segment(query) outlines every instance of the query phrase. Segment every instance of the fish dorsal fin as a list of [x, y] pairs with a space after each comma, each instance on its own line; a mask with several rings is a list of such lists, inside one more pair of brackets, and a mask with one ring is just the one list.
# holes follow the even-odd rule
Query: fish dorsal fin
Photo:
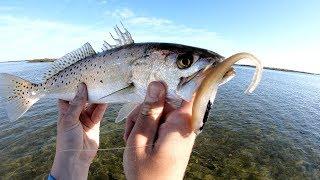
[[49, 78], [58, 73], [58, 72], [81, 60], [96, 54], [96, 53], [90, 44], [87, 42], [81, 47], [67, 54], [53, 62], [46, 73], [44, 75], [43, 80], [45, 81]]
[[105, 41], [104, 42], [102, 50], [104, 51], [116, 48], [124, 45], [133, 44], [134, 42], [131, 35], [128, 30], [124, 27], [122, 23], [121, 23], [123, 31], [116, 25], [114, 28], [115, 31], [118, 37], [119, 38], [115, 38], [110, 32], [110, 35], [112, 38], [116, 43], [115, 45], [112, 45]]

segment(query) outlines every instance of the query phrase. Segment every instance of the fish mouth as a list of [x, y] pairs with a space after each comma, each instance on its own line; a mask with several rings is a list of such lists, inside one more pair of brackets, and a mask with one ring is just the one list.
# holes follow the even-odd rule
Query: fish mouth
[[200, 81], [200, 83], [205, 76], [205, 73], [208, 69], [213, 67], [213, 64], [209, 65], [206, 66], [206, 67], [199, 70], [191, 75], [187, 77], [180, 77], [180, 81], [178, 85], [178, 89], [180, 89], [185, 85], [191, 81], [196, 80], [194, 81], [198, 81], [196, 82]]

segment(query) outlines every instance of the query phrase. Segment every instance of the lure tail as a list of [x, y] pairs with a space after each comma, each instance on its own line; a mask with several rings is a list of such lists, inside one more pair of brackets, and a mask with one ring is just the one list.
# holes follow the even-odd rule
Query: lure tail
[[14, 121], [21, 117], [30, 107], [40, 99], [41, 95], [38, 85], [30, 82], [21, 78], [17, 77], [16, 76], [4, 73], [0, 73], [0, 97], [4, 98], [5, 107], [8, 117], [11, 121]]

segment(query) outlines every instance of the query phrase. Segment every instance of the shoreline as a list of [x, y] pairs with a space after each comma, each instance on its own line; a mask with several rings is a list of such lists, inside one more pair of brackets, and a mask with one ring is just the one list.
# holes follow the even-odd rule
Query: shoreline
[[[305, 72], [303, 71], [293, 70], [280, 68], [270, 67], [263, 67], [263, 69], [273, 70], [276, 71], [289, 72], [300, 73], [305, 74], [316, 75], [320, 75], [320, 73]], [[252, 65], [238, 64], [233, 64], [236, 66], [247, 67], [254, 68], [256, 67]]]
[[55, 58], [41, 58], [37, 59], [33, 59], [19, 60], [1, 61], [0, 62], [1, 63], [7, 63], [20, 62], [24, 62], [33, 63], [38, 62], [36, 63], [43, 62], [52, 62], [56, 60]]
[[37, 59], [25, 60], [29, 63], [33, 63], [38, 62], [36, 63], [41, 62], [53, 62], [57, 59], [51, 58], [41, 58]]

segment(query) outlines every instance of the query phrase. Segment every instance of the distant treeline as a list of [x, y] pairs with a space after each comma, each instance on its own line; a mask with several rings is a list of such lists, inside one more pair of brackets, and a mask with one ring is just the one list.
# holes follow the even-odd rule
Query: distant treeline
[[47, 58], [43, 58], [39, 59], [35, 59], [27, 60], [27, 61], [32, 63], [37, 62], [52, 62], [56, 60], [57, 59]]
[[[272, 67], [264, 67], [264, 69], [275, 70], [279, 71], [292, 72], [300, 73], [309, 74], [316, 75], [320, 75], [320, 74], [316, 73], [307, 72], [294, 70], [285, 69]], [[256, 66], [249, 65], [239, 64], [235, 64], [238, 66], [250, 67], [254, 68]]]

